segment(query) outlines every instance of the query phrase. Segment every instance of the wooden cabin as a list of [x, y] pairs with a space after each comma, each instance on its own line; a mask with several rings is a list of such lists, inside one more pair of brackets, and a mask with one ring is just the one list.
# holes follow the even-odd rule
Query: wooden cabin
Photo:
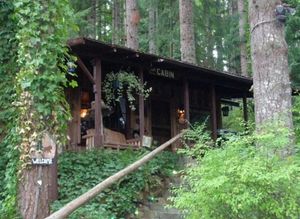
[[[70, 141], [68, 149], [99, 147], [114, 147], [119, 148], [149, 146], [149, 141], [157, 145], [169, 139], [191, 123], [206, 121], [208, 129], [212, 131], [212, 138], [216, 139], [218, 130], [222, 128], [222, 113], [221, 106], [230, 103], [232, 98], [241, 98], [244, 106], [244, 116], [247, 121], [246, 98], [253, 96], [249, 90], [252, 85], [251, 79], [224, 72], [217, 71], [175, 60], [141, 52], [115, 45], [111, 45], [87, 38], [70, 39], [68, 43], [72, 52], [77, 58], [76, 80], [79, 86], [75, 88], [67, 88], [67, 97], [71, 107], [72, 119], [69, 125], [69, 133]], [[137, 97], [137, 106], [135, 111], [130, 110], [126, 101], [109, 109], [106, 105], [102, 90], [103, 82], [107, 74], [122, 70], [133, 72], [153, 90], [145, 101], [142, 96]]]

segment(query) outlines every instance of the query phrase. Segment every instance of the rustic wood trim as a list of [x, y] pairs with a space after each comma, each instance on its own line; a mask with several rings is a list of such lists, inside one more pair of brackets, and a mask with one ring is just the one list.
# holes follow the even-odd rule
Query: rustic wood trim
[[101, 101], [102, 97], [101, 92], [101, 84], [102, 76], [101, 61], [98, 57], [97, 59], [96, 57], [95, 62], [93, 69], [95, 83], [94, 87], [95, 101], [95, 146], [98, 147], [103, 145], [103, 121], [102, 114]]
[[92, 84], [95, 84], [95, 80], [94, 78], [84, 63], [80, 58], [80, 57], [77, 56], [77, 63], [82, 70], [84, 74], [85, 74]]
[[[139, 119], [140, 135], [141, 139], [143, 138], [144, 134], [145, 125], [145, 121], [144, 108], [145, 108], [144, 99], [143, 95], [139, 95]], [[139, 78], [141, 82], [142, 85], [144, 82], [144, 74], [143, 69], [141, 66], [139, 69]]]
[[211, 84], [211, 114], [212, 130], [212, 137], [215, 141], [217, 138], [217, 114], [216, 101], [217, 103], [216, 97], [215, 84]]
[[189, 89], [189, 83], [187, 79], [188, 78], [184, 78], [183, 84], [184, 90], [184, 103], [185, 117], [188, 122], [190, 122], [190, 104]]

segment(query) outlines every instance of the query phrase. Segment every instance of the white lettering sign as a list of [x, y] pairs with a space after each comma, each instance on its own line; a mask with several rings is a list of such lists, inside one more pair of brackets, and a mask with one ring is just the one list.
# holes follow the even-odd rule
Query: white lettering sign
[[32, 158], [32, 164], [39, 165], [49, 165], [53, 164], [53, 159], [45, 158]]
[[159, 76], [163, 77], [170, 78], [174, 79], [175, 77], [175, 73], [171, 71], [162, 69], [151, 69], [149, 73], [153, 75]]

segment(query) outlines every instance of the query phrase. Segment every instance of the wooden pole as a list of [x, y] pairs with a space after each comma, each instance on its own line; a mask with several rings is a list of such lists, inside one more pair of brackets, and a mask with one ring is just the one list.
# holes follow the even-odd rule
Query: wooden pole
[[[139, 96], [139, 128], [140, 128], [139, 132], [141, 140], [141, 142], [142, 145], [142, 140], [144, 135], [145, 124], [144, 107], [144, 97], [141, 93]], [[141, 66], [139, 69], [139, 77], [142, 85], [144, 82], [144, 78], [143, 69]], [[141, 145], [139, 145], [141, 146], [143, 146]]]
[[243, 97], [243, 111], [244, 121], [247, 122], [248, 122], [248, 115], [247, 102], [247, 98], [245, 94]]
[[185, 117], [188, 122], [190, 121], [190, 102], [189, 97], [190, 99], [189, 94], [189, 84], [187, 79], [185, 77], [184, 82], [184, 103]]
[[115, 183], [122, 178], [131, 173], [149, 161], [162, 151], [169, 146], [174, 142], [180, 138], [181, 138], [185, 131], [183, 131], [177, 135], [154, 150], [139, 160], [133, 163], [122, 170], [109, 177], [102, 182], [97, 185], [90, 190], [80, 196], [67, 204], [64, 207], [57, 211], [52, 214], [48, 217], [45, 219], [61, 219], [65, 218], [81, 206], [83, 205], [92, 199], [99, 194], [105, 189]]
[[95, 101], [95, 139], [94, 139], [96, 147], [103, 146], [103, 125], [102, 114], [101, 101], [102, 97], [101, 92], [101, 80], [102, 75], [101, 68], [101, 60], [98, 58], [96, 58], [95, 61], [93, 71], [95, 83], [94, 87]]
[[217, 128], [220, 129], [222, 128], [222, 113], [221, 104], [221, 100], [219, 96], [217, 99]]
[[212, 137], [215, 141], [217, 138], [217, 116], [216, 103], [216, 99], [215, 84], [211, 84], [211, 114], [212, 130]]

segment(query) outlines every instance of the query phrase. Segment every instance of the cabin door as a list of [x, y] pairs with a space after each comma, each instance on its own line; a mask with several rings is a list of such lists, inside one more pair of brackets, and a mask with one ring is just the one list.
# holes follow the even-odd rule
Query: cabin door
[[152, 123], [152, 135], [154, 143], [157, 143], [158, 146], [171, 138], [171, 126], [170, 105], [170, 101], [166, 100], [160, 100], [152, 99], [151, 102], [151, 111], [152, 119], [151, 117]]

